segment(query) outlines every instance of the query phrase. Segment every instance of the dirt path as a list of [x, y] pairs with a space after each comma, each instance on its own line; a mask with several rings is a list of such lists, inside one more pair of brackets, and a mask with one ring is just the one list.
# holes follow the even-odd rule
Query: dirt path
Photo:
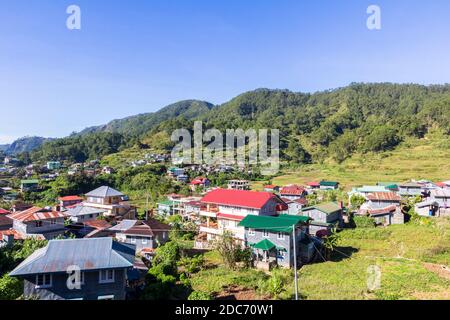
[[430, 263], [423, 263], [424, 267], [429, 271], [434, 273], [445, 279], [450, 280], [450, 268], [443, 265], [434, 264]]

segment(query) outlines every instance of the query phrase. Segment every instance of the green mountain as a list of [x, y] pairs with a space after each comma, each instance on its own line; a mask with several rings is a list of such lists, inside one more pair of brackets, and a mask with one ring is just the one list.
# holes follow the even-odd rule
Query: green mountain
[[286, 90], [260, 89], [242, 94], [222, 105], [214, 107], [209, 103], [192, 100], [177, 103], [152, 114], [146, 114], [113, 121], [105, 126], [90, 128], [75, 136], [46, 143], [33, 154], [34, 158], [54, 158], [81, 161], [88, 158], [98, 158], [142, 143], [164, 145], [169, 151], [172, 145], [169, 138], [172, 131], [178, 128], [192, 128], [194, 120], [203, 120], [204, 129], [215, 128], [224, 131], [230, 128], [256, 128], [279, 129], [281, 134], [282, 159], [295, 163], [320, 162], [329, 158], [341, 162], [356, 153], [379, 152], [395, 149], [401, 142], [410, 137], [422, 138], [432, 129], [439, 129], [448, 137], [450, 133], [450, 85], [437, 85], [427, 86], [411, 84], [360, 84], [356, 83], [342, 88], [314, 93], [297, 93]]
[[149, 131], [159, 124], [167, 120], [179, 117], [183, 117], [187, 119], [192, 119], [210, 111], [214, 106], [210, 103], [204, 101], [192, 100], [185, 100], [170, 105], [154, 113], [149, 113], [132, 116], [122, 119], [114, 120], [103, 126], [91, 127], [80, 132], [79, 134], [83, 135], [96, 132], [104, 132], [117, 133], [135, 136], [139, 136]]
[[49, 138], [38, 137], [34, 136], [35, 137], [25, 137], [18, 139], [12, 143], [7, 145], [1, 145], [0, 150], [9, 155], [14, 155], [19, 154], [25, 152], [30, 152], [37, 149], [41, 147], [43, 143], [53, 140]]

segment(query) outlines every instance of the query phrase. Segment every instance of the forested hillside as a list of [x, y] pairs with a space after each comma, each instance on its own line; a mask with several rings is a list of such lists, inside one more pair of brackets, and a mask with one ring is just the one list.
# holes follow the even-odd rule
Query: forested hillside
[[17, 154], [25, 152], [30, 152], [38, 148], [44, 143], [51, 140], [51, 139], [40, 137], [24, 137], [14, 141], [13, 143], [5, 145], [0, 145], [0, 151], [2, 151], [6, 154], [14, 155]]
[[75, 136], [46, 143], [31, 156], [35, 159], [64, 159], [80, 161], [100, 157], [137, 144], [142, 148], [157, 146], [169, 149], [172, 145], [169, 140], [172, 130], [180, 128], [192, 128], [194, 120], [203, 120], [204, 129], [213, 127], [224, 131], [229, 128], [257, 128], [280, 129], [283, 159], [295, 163], [317, 162], [329, 158], [341, 162], [355, 153], [376, 152], [394, 149], [408, 137], [422, 138], [432, 128], [441, 130], [448, 137], [450, 133], [450, 85], [423, 86], [411, 84], [404, 85], [386, 84], [353, 84], [347, 87], [312, 94], [296, 93], [285, 90], [260, 89], [245, 93], [220, 106], [214, 107], [210, 104], [193, 100], [172, 105], [154, 114], [142, 115], [114, 121], [103, 127], [91, 128]]

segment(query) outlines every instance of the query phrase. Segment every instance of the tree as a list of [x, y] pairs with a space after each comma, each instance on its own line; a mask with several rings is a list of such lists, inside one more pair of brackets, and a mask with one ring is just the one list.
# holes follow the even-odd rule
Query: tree
[[15, 300], [19, 298], [23, 293], [23, 281], [5, 274], [4, 276], [0, 278], [0, 300]]
[[232, 233], [226, 230], [221, 237], [220, 235], [215, 241], [214, 246], [221, 256], [224, 263], [227, 267], [231, 269], [235, 269], [238, 261], [240, 248], [233, 237]]

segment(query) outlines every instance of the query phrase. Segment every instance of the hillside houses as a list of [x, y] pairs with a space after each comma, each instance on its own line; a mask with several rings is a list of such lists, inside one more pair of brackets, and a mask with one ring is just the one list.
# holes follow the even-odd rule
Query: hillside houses
[[307, 192], [305, 188], [301, 186], [295, 185], [287, 185], [289, 186], [282, 187], [279, 192], [280, 197], [285, 199], [292, 200], [292, 201], [304, 198], [307, 194]]
[[204, 235], [204, 241], [212, 241], [216, 236], [221, 235], [225, 231], [231, 232], [236, 239], [243, 244], [244, 240], [245, 232], [244, 228], [239, 227], [239, 223], [248, 215], [263, 216], [275, 216], [283, 203], [281, 199], [271, 193], [265, 192], [257, 192], [241, 190], [217, 189], [210, 192], [201, 199], [201, 202], [206, 205], [206, 210], [200, 211], [200, 216], [204, 218], [206, 222], [200, 226], [200, 238]]
[[328, 202], [305, 208], [302, 211], [302, 215], [306, 216], [312, 219], [310, 223], [309, 231], [311, 235], [316, 235], [319, 231], [324, 230], [328, 232], [331, 232], [333, 228], [339, 228], [343, 226], [343, 216], [344, 208], [342, 203]]

